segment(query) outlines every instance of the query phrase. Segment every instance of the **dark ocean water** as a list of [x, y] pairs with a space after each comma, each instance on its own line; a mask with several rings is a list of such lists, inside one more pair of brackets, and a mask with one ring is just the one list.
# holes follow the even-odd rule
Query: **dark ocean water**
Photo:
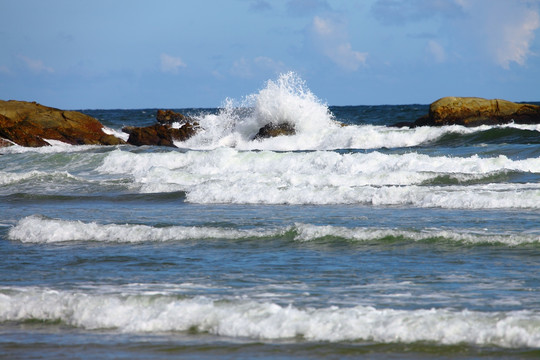
[[[520, 125], [399, 129], [387, 126], [400, 121], [412, 121], [428, 112], [425, 105], [326, 107], [296, 79], [283, 77], [242, 101], [225, 103], [221, 109], [175, 109], [200, 120], [202, 133], [175, 148], [119, 146], [71, 146], [54, 142], [47, 148], [0, 148], [0, 359], [181, 358], [204, 359], [336, 359], [361, 357], [378, 359], [459, 358], [540, 358], [540, 126]], [[147, 125], [155, 122], [155, 109], [137, 110], [84, 110], [117, 134], [124, 125]], [[294, 122], [298, 135], [265, 140], [251, 140], [259, 127], [273, 120]]]

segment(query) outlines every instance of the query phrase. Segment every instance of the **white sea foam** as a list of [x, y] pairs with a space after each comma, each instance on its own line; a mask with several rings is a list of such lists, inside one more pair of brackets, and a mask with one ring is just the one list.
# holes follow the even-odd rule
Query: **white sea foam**
[[[188, 201], [196, 203], [250, 203], [273, 204], [344, 204], [409, 205], [423, 207], [464, 208], [540, 208], [540, 184], [535, 184], [498, 183], [477, 184], [473, 182], [510, 172], [540, 173], [540, 158], [513, 160], [503, 155], [487, 158], [477, 156], [465, 157], [430, 156], [416, 153], [399, 154], [385, 154], [378, 152], [342, 154], [328, 151], [283, 153], [269, 151], [247, 152], [229, 148], [221, 148], [210, 151], [199, 151], [137, 154], [119, 150], [111, 152], [97, 170], [106, 174], [120, 174], [130, 177], [142, 192], [157, 192], [186, 191]], [[452, 186], [429, 186], [429, 182], [442, 176], [465, 184]]]
[[393, 238], [420, 241], [436, 239], [471, 244], [504, 244], [510, 246], [514, 246], [532, 243], [540, 243], [540, 233], [534, 234], [516, 233], [496, 234], [483, 230], [474, 229], [469, 230], [422, 229], [417, 231], [411, 230], [390, 229], [361, 227], [351, 228], [332, 226], [328, 225], [324, 226], [318, 226], [307, 224], [295, 224], [296, 233], [295, 240], [300, 241], [311, 241], [331, 236], [354, 241], [368, 241]]
[[25, 180], [39, 176], [43, 173], [42, 172], [36, 171], [31, 171], [23, 173], [15, 173], [0, 171], [0, 185], [6, 185], [19, 182]]
[[285, 227], [272, 229], [262, 228], [245, 230], [202, 226], [182, 226], [156, 227], [134, 224], [103, 224], [45, 218], [41, 216], [30, 216], [22, 219], [8, 231], [8, 237], [12, 240], [31, 243], [50, 243], [76, 241], [118, 242], [123, 243], [177, 241], [192, 239], [231, 239], [248, 238], [261, 239], [267, 237], [292, 236], [295, 241], [305, 242], [329, 237], [340, 238], [352, 241], [378, 241], [391, 238], [418, 241], [435, 239], [474, 244], [482, 244], [493, 243], [514, 246], [532, 243], [540, 243], [540, 233], [491, 233], [485, 230], [458, 230], [430, 229], [410, 230], [364, 227], [349, 228], [334, 226], [320, 226], [299, 223]]
[[32, 153], [47, 154], [54, 153], [81, 152], [100, 148], [102, 145], [73, 145], [58, 141], [54, 140], [47, 140], [51, 146], [33, 147], [24, 147], [19, 145], [15, 145], [8, 147], [4, 147], [0, 148], [0, 154], [9, 154]]
[[192, 239], [232, 239], [252, 237], [259, 237], [272, 234], [264, 231], [227, 229], [208, 227], [189, 227], [185, 226], [153, 227], [144, 225], [122, 224], [108, 224], [86, 223], [79, 221], [72, 221], [48, 219], [38, 216], [29, 216], [19, 221], [17, 225], [9, 230], [8, 235], [10, 239], [34, 243], [49, 243], [74, 241], [124, 242], [128, 243], [183, 240]]
[[57, 171], [49, 173], [47, 172], [35, 170], [31, 170], [31, 171], [19, 173], [8, 172], [0, 171], [0, 185], [7, 185], [21, 183], [19, 182], [30, 180], [35, 180], [39, 181], [47, 178], [54, 179], [78, 179], [66, 171]]
[[301, 308], [293, 306], [283, 306], [270, 302], [261, 302], [240, 298], [213, 299], [205, 297], [183, 298], [173, 295], [155, 295], [97, 294], [86, 291], [70, 291], [33, 287], [20, 288], [4, 287], [0, 289], [0, 321], [18, 321], [31, 320], [58, 321], [85, 329], [113, 329], [129, 333], [197, 330], [220, 336], [260, 339], [287, 339], [301, 337], [309, 341], [337, 341], [360, 340], [388, 343], [410, 343], [427, 340], [439, 344], [472, 344], [482, 346], [521, 347], [540, 348], [540, 313], [531, 310], [500, 312], [486, 312], [444, 309], [408, 310], [380, 309], [360, 305], [352, 307]]
[[117, 130], [104, 126], [103, 125], [102, 130], [105, 134], [112, 135], [125, 141], [127, 141], [129, 138], [129, 134], [126, 133], [122, 131]]
[[[343, 127], [338, 124], [326, 105], [309, 90], [306, 85], [295, 73], [289, 72], [280, 76], [276, 81], [268, 81], [265, 88], [239, 102], [228, 99], [217, 114], [202, 115], [197, 117], [202, 129], [198, 134], [184, 142], [176, 143], [180, 147], [195, 149], [213, 149], [221, 147], [229, 147], [245, 150], [321, 150], [351, 148], [367, 149], [385, 147], [394, 147], [413, 146], [436, 138], [448, 131], [435, 128], [404, 129], [390, 128], [382, 126], [351, 126]], [[267, 139], [253, 140], [259, 129], [269, 123], [276, 124], [287, 123], [295, 127], [296, 134]]]
[[[510, 127], [526, 130], [540, 131], [540, 126], [509, 124], [498, 126], [482, 126], [475, 128], [456, 126], [404, 128], [370, 125], [358, 125], [340, 126], [326, 104], [315, 96], [297, 74], [290, 72], [280, 75], [276, 81], [269, 80], [264, 88], [257, 93], [247, 96], [240, 101], [227, 99], [217, 114], [203, 114], [195, 116], [201, 127], [201, 131], [187, 141], [175, 143], [181, 148], [200, 149], [213, 149], [221, 147], [228, 147], [244, 150], [278, 150], [282, 151], [303, 150], [367, 149], [406, 147], [415, 146], [437, 140], [448, 133], [469, 134], [498, 127]], [[296, 129], [295, 135], [253, 140], [259, 129], [269, 123], [277, 124], [288, 123]]]
[[[321, 145], [325, 132], [334, 130], [340, 127], [334, 119], [327, 106], [318, 99], [306, 86], [304, 82], [293, 71], [280, 76], [276, 81], [269, 80], [264, 88], [257, 93], [246, 97], [238, 103], [228, 98], [218, 114], [200, 115], [197, 119], [202, 129], [198, 134], [183, 143], [177, 143], [179, 147], [202, 149], [210, 149], [218, 147], [234, 147], [242, 149], [311, 149]], [[252, 141], [260, 128], [270, 123], [275, 124], [288, 123], [296, 129], [297, 135], [260, 141]]]

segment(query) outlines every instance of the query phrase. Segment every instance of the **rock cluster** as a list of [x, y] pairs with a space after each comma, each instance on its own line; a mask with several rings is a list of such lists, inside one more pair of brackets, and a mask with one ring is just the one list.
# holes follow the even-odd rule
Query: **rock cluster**
[[183, 114], [177, 113], [171, 110], [158, 110], [156, 114], [156, 118], [157, 122], [163, 125], [171, 125], [176, 122], [179, 123], [185, 123], [193, 120], [188, 117], [184, 116]]
[[156, 116], [157, 124], [145, 127], [126, 127], [122, 130], [130, 135], [127, 142], [117, 137], [107, 134], [103, 130], [103, 126], [97, 119], [76, 111], [66, 111], [41, 105], [34, 102], [14, 101], [0, 101], [0, 147], [10, 146], [15, 144], [27, 147], [37, 147], [50, 145], [47, 140], [55, 140], [75, 145], [109, 145], [130, 144], [138, 146], [145, 145], [170, 146], [174, 147], [174, 140], [183, 141], [194, 135], [198, 130], [198, 123], [190, 118], [170, 110], [158, 110]]
[[124, 143], [121, 139], [105, 133], [102, 124], [96, 119], [76, 111], [66, 111], [41, 105], [34, 102], [16, 101], [0, 101], [0, 138], [4, 139], [0, 144], [11, 145], [10, 142], [27, 147], [37, 147], [50, 145], [46, 140], [56, 140], [75, 145], [116, 145]]
[[[34, 102], [14, 101], [0, 101], [0, 147], [16, 144], [29, 147], [49, 146], [48, 140], [56, 140], [75, 145], [89, 144], [96, 145], [118, 145], [126, 142], [103, 131], [103, 125], [96, 119], [76, 111], [66, 111], [41, 105]], [[405, 122], [394, 124], [394, 126], [403, 127], [457, 125], [472, 126], [502, 124], [513, 122], [523, 124], [540, 124], [540, 106], [528, 104], [520, 104], [498, 99], [491, 100], [474, 97], [444, 97], [430, 104], [429, 113], [413, 122]], [[157, 123], [146, 127], [138, 127], [128, 126], [121, 129], [129, 135], [127, 143], [138, 146], [145, 145], [167, 146], [174, 147], [174, 141], [184, 141], [196, 134], [199, 130], [199, 124], [193, 119], [171, 110], [158, 110], [156, 116]], [[295, 134], [295, 127], [288, 123], [270, 123], [260, 128], [254, 139], [260, 139]]]
[[137, 127], [127, 126], [121, 130], [130, 135], [126, 143], [138, 146], [147, 145], [151, 145], [175, 147], [174, 141], [184, 141], [188, 139], [198, 131], [199, 125], [196, 121], [179, 113], [174, 112], [171, 110], [158, 110], [156, 116], [157, 124], [152, 125], [145, 127]]
[[528, 104], [521, 104], [499, 99], [487, 99], [475, 97], [444, 97], [432, 103], [429, 109], [429, 113], [412, 123], [399, 123], [394, 126], [410, 126], [408, 127], [425, 126], [460, 125], [471, 127], [483, 125], [491, 125], [504, 124], [512, 122], [523, 124], [540, 124], [540, 106]]

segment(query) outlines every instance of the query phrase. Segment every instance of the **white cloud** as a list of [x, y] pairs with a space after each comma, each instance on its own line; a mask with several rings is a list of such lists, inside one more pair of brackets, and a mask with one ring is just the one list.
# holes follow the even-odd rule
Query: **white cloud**
[[480, 49], [484, 56], [488, 57], [496, 64], [507, 70], [512, 62], [522, 66], [526, 63], [527, 57], [531, 54], [530, 47], [535, 36], [535, 32], [540, 26], [540, 19], [538, 2], [530, 1], [484, 0], [454, 0], [462, 7], [466, 17], [452, 24], [457, 28], [467, 29], [460, 34], [462, 39], [469, 42], [470, 47]]
[[23, 55], [19, 55], [18, 58], [23, 61], [27, 68], [31, 70], [32, 72], [37, 73], [53, 73], [54, 69], [50, 67], [45, 65], [42, 60], [36, 59], [32, 59], [28, 57]]
[[353, 50], [352, 46], [348, 40], [348, 34], [344, 23], [336, 19], [324, 18], [315, 16], [308, 32], [309, 36], [314, 47], [333, 62], [343, 69], [350, 71], [356, 71], [361, 66], [365, 65], [368, 54]]
[[257, 74], [271, 72], [273, 75], [279, 73], [286, 71], [286, 67], [284, 63], [265, 56], [259, 56], [252, 59], [247, 59], [243, 57], [235, 61], [234, 62], [231, 68], [230, 73], [235, 76], [243, 78], [253, 78]]
[[170, 55], [163, 53], [161, 55], [161, 68], [162, 72], [167, 73], [178, 74], [180, 68], [186, 67], [187, 66], [182, 60], [180, 57], [174, 57]]
[[323, 19], [317, 16], [315, 16], [313, 20], [313, 25], [315, 32], [322, 36], [330, 36], [337, 31], [333, 27], [333, 25], [330, 21]]
[[427, 49], [428, 54], [430, 54], [436, 62], [441, 63], [446, 61], [446, 54], [445, 50], [441, 44], [436, 41], [432, 40], [430, 40], [429, 42], [428, 40], [426, 51]]
[[540, 26], [540, 17], [538, 10], [522, 7], [509, 7], [505, 4], [501, 3], [502, 7], [499, 12], [486, 24], [489, 35], [489, 49], [494, 55], [497, 63], [504, 68], [508, 69], [512, 61], [520, 65], [524, 65], [527, 58], [530, 53], [530, 46], [535, 36], [535, 32]]
[[[540, 1], [535, 0], [383, 0], [377, 0], [373, 5], [372, 10], [376, 18], [383, 24], [405, 26], [409, 23], [423, 21], [437, 17], [439, 29], [434, 29], [437, 38], [453, 45], [447, 52], [461, 59], [482, 59], [507, 69], [514, 63], [523, 66], [531, 52], [531, 45], [535, 37], [535, 33], [540, 27]], [[447, 54], [438, 42], [428, 43], [427, 51], [438, 61], [443, 61], [447, 59]]]

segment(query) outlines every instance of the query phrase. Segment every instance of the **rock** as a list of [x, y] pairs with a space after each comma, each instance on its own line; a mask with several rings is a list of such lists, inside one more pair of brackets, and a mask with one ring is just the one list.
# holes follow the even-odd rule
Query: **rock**
[[[4, 147], [8, 147], [13, 145], [14, 144], [10, 141], [0, 137], [0, 148]], [[4, 123], [8, 121], [9, 121], [6, 117], [0, 114], [0, 123]]]
[[525, 104], [519, 104], [504, 100], [498, 99], [489, 100], [481, 98], [469, 97], [462, 98], [458, 97], [445, 97], [431, 104], [429, 112], [429, 119], [435, 126], [458, 124], [458, 125], [471, 126], [502, 124], [512, 122], [529, 124], [540, 123], [540, 106]]
[[5, 147], [13, 146], [13, 143], [9, 141], [2, 138], [0, 138], [0, 148]]
[[[181, 114], [173, 112], [169, 110], [158, 110], [156, 118], [159, 123], [145, 127], [125, 127], [121, 130], [130, 135], [126, 143], [138, 146], [147, 145], [166, 146], [175, 147], [174, 140], [181, 141], [185, 141], [197, 132], [199, 124], [192, 119]], [[174, 126], [175, 122], [179, 126]]]
[[281, 123], [276, 125], [272, 123], [270, 123], [260, 128], [254, 139], [262, 139], [280, 136], [287, 136], [294, 135], [296, 132], [294, 126], [288, 123]]
[[166, 124], [170, 125], [176, 122], [180, 123], [184, 123], [193, 119], [191, 119], [183, 115], [184, 114], [177, 113], [171, 110], [158, 110], [156, 116], [156, 120], [161, 124]]
[[512, 122], [523, 124], [540, 124], [540, 106], [528, 104], [521, 104], [499, 99], [487, 99], [475, 97], [444, 97], [431, 104], [428, 114], [418, 119], [413, 123], [398, 123], [393, 126], [411, 126], [409, 127], [424, 126], [461, 125], [469, 127], [484, 125], [491, 125], [504, 124]]
[[48, 146], [47, 139], [60, 141], [75, 145], [118, 145], [126, 142], [102, 131], [103, 125], [96, 119], [76, 111], [66, 111], [41, 105], [34, 102], [14, 101], [15, 100], [6, 101], [0, 100], [0, 137], [11, 141], [21, 146], [32, 147]]

